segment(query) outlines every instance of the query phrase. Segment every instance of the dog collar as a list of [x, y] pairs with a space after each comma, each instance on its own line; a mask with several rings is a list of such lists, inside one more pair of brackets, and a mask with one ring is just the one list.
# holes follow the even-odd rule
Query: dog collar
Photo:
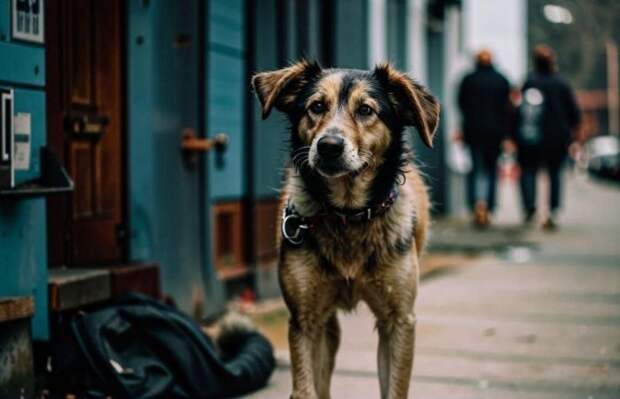
[[328, 205], [324, 205], [322, 210], [313, 216], [309, 217], [305, 217], [299, 214], [290, 200], [283, 211], [281, 227], [282, 236], [288, 243], [294, 246], [301, 246], [303, 243], [308, 232], [314, 229], [314, 228], [319, 221], [327, 217], [334, 216], [345, 226], [352, 223], [358, 223], [371, 220], [386, 213], [396, 201], [399, 195], [399, 186], [395, 185], [388, 195], [386, 199], [377, 205], [364, 208], [360, 210], [345, 210]]
[[389, 193], [385, 200], [373, 206], [367, 207], [360, 210], [345, 210], [328, 205], [324, 206], [325, 214], [329, 215], [331, 214], [337, 217], [344, 226], [350, 223], [357, 223], [370, 220], [378, 216], [384, 215], [395, 202], [399, 195], [399, 186], [395, 185]]

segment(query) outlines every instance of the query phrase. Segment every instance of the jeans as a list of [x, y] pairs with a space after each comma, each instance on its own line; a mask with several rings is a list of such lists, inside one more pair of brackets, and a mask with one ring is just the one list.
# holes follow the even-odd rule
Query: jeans
[[496, 205], [497, 169], [497, 160], [499, 155], [497, 151], [485, 151], [481, 148], [472, 147], [470, 147], [472, 162], [472, 168], [467, 177], [467, 198], [469, 207], [473, 211], [477, 203], [481, 201], [485, 202], [488, 210], [492, 213]]
[[544, 166], [549, 176], [550, 187], [549, 208], [552, 213], [558, 210], [561, 205], [561, 177], [565, 156], [553, 156], [545, 152], [539, 148], [534, 147], [532, 148], [523, 148], [519, 149], [520, 154], [519, 159], [521, 170], [520, 186], [524, 210], [528, 213], [532, 213], [536, 211], [537, 197], [537, 175], [542, 166]]

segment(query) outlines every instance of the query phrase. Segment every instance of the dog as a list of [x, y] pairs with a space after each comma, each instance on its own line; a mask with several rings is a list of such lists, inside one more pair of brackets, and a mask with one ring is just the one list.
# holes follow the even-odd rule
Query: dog
[[412, 162], [405, 130], [409, 125], [415, 127], [426, 145], [432, 148], [432, 141], [439, 119], [439, 103], [428, 91], [407, 75], [386, 64], [376, 66], [374, 70], [324, 69], [316, 62], [303, 60], [282, 69], [253, 75], [252, 86], [261, 105], [264, 120], [274, 108], [287, 115], [291, 129], [291, 157], [285, 172], [281, 200], [278, 241], [279, 261], [278, 273], [282, 294], [290, 313], [289, 330], [289, 346], [291, 358], [293, 399], [330, 398], [330, 383], [340, 339], [337, 309], [352, 310], [361, 299], [374, 313], [379, 336], [378, 365], [381, 398], [398, 399], [407, 398], [413, 365], [416, 320], [414, 306], [417, 291], [420, 255], [424, 248], [429, 220], [429, 198], [422, 177]]

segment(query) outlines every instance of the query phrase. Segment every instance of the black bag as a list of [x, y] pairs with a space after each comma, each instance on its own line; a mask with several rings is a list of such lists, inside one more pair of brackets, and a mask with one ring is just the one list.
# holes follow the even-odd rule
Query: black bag
[[64, 342], [55, 345], [54, 368], [60, 375], [69, 375], [80, 380], [82, 393], [86, 397], [140, 398], [224, 398], [240, 396], [264, 387], [276, 366], [271, 344], [260, 334], [245, 327], [243, 323], [233, 322], [225, 326], [216, 346], [194, 321], [183, 313], [143, 295], [131, 294], [110, 306], [75, 318], [69, 322], [71, 332], [64, 337]]

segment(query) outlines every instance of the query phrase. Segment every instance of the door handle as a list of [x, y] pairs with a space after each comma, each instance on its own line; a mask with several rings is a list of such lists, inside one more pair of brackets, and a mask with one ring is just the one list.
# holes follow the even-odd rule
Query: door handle
[[182, 150], [186, 152], [206, 152], [214, 149], [219, 152], [221, 152], [225, 150], [229, 142], [229, 138], [227, 134], [223, 133], [219, 133], [211, 138], [201, 138], [197, 137], [193, 129], [188, 128], [183, 130], [181, 145]]

